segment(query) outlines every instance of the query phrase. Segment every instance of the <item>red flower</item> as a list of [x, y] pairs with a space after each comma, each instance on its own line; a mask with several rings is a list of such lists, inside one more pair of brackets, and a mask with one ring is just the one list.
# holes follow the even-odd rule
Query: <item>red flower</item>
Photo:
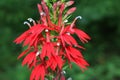
[[40, 54], [41, 59], [44, 59], [46, 57], [51, 58], [51, 56], [55, 55], [55, 51], [54, 46], [52, 43], [48, 42], [47, 42], [43, 45], [41, 55]]
[[80, 51], [70, 46], [69, 46], [65, 48], [66, 54], [66, 56], [71, 63], [71, 61], [74, 62], [79, 66], [80, 66], [81, 69], [86, 69], [86, 66], [90, 66], [89, 65], [84, 59]]
[[42, 31], [46, 28], [46, 26], [41, 24], [37, 24], [33, 26], [28, 30], [26, 31], [13, 42], [17, 42], [15, 43], [19, 44], [24, 41], [23, 46], [29, 45], [29, 47], [34, 46], [36, 47], [38, 43], [41, 38], [42, 33], [41, 35]]
[[18, 59], [19, 59], [27, 53], [30, 49], [31, 48], [27, 49], [21, 53], [18, 57]]
[[40, 64], [36, 66], [33, 70], [30, 77], [30, 80], [44, 80], [44, 78], [46, 71], [44, 64]]
[[36, 51], [32, 52], [30, 52], [24, 59], [22, 63], [22, 65], [28, 64], [29, 67], [32, 63], [35, 67], [36, 63]]
[[88, 40], [92, 39], [86, 34], [86, 33], [79, 29], [75, 29], [77, 28], [73, 29], [75, 33], [83, 43], [88, 42]]
[[88, 42], [88, 40], [92, 39], [83, 31], [79, 29], [75, 28], [70, 28], [74, 26], [71, 24], [71, 25], [66, 27], [66, 28], [61, 32], [65, 34], [65, 33], [69, 35], [72, 34], [76, 34], [83, 43]]
[[57, 65], [59, 69], [62, 70], [63, 62], [63, 61], [60, 56], [52, 56], [47, 62], [47, 67], [49, 67], [54, 71], [57, 67]]
[[72, 46], [73, 45], [77, 45], [77, 43], [75, 39], [71, 36], [69, 35], [71, 34], [67, 33], [60, 36], [60, 37], [63, 44], [63, 46], [65, 46], [65, 42], [66, 43]]

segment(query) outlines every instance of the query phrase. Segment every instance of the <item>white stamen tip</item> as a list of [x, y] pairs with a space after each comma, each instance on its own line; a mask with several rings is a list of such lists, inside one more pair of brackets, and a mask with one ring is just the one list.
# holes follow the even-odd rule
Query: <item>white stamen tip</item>
[[26, 19], [29, 20], [31, 22], [36, 22], [31, 18]]
[[60, 46], [60, 44], [61, 43], [57, 42], [57, 46]]
[[44, 80], [48, 80], [46, 77]]
[[70, 33], [68, 32], [65, 34], [70, 35]]
[[48, 28], [47, 30], [46, 28], [45, 32], [49, 32]]
[[66, 79], [68, 80], [72, 80], [71, 76], [70, 78]]
[[67, 20], [63, 21], [66, 23], [69, 21]]
[[74, 45], [74, 47], [77, 47], [77, 45]]
[[66, 71], [63, 71], [60, 73], [65, 74], [66, 74]]
[[45, 15], [45, 13], [43, 12], [41, 12], [40, 15]]
[[76, 19], [82, 19], [82, 17], [81, 16], [77, 16]]
[[36, 54], [37, 57], [40, 53], [40, 52], [39, 50]]
[[30, 27], [31, 27], [30, 22], [29, 24], [26, 20], [23, 24], [25, 25], [26, 24]]
[[26, 25], [24, 24], [30, 24], [26, 21], [22, 24]]

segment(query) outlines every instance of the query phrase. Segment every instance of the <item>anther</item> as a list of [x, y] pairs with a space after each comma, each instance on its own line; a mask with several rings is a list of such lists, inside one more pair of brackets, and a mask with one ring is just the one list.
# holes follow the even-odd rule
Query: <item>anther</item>
[[66, 80], [72, 80], [72, 78], [70, 77]]
[[77, 47], [77, 45], [74, 45], [74, 47]]
[[47, 29], [45, 29], [45, 32], [49, 32], [49, 30]]
[[48, 80], [46, 77], [44, 80]]
[[26, 20], [23, 24], [25, 25], [26, 23], [29, 27], [30, 29], [31, 27], [30, 22], [29, 24]]
[[57, 46], [60, 46], [60, 44], [61, 43], [57, 42]]
[[67, 20], [63, 21], [66, 23], [69, 21]]
[[27, 20], [31, 22], [33, 22], [34, 25], [36, 25], [35, 19], [34, 21], [32, 18], [28, 18]]
[[39, 50], [36, 54], [37, 57], [40, 53], [40, 52]]
[[77, 16], [76, 19], [77, 20], [78, 19], [82, 19], [82, 17], [81, 16]]
[[41, 16], [46, 14], [43, 12], [40, 13]]
[[82, 17], [81, 16], [77, 16], [72, 23], [70, 27], [70, 29], [72, 29], [77, 19], [82, 19]]
[[62, 71], [61, 74], [66, 74], [66, 71]]
[[70, 33], [68, 32], [65, 34], [70, 35]]

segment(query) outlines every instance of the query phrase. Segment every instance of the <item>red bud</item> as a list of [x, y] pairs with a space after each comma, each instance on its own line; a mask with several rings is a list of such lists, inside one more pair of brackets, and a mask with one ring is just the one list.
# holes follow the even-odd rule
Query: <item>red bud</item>
[[73, 7], [69, 9], [66, 14], [68, 15], [72, 13], [76, 10], [76, 7]]
[[70, 6], [74, 4], [74, 1], [69, 1], [65, 4], [68, 6]]

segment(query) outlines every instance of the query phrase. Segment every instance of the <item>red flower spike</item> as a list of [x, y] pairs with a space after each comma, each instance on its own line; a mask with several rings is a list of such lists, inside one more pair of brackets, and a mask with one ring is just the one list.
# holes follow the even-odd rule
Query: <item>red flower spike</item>
[[[29, 29], [22, 34], [15, 40], [13, 41], [17, 44], [19, 44], [23, 42], [23, 47], [26, 46], [28, 46], [29, 47], [18, 56], [18, 59], [25, 55], [25, 57], [23, 60], [22, 65], [29, 65], [27, 66], [31, 69], [33, 68], [30, 78], [30, 80], [42, 80], [47, 79], [44, 77], [49, 77], [49, 75], [53, 75], [54, 76], [53, 80], [65, 80], [65, 76], [61, 72], [64, 66], [66, 66], [66, 62], [71, 68], [71, 62], [73, 62], [76, 64], [83, 70], [87, 69], [86, 67], [90, 65], [86, 62], [86, 61], [82, 55], [81, 51], [78, 49], [84, 49], [83, 47], [79, 45], [73, 35], [76, 34], [82, 43], [88, 42], [89, 39], [90, 41], [90, 37], [83, 31], [75, 27], [75, 23], [78, 18], [82, 19], [81, 18], [81, 16], [76, 17], [71, 24], [68, 25], [67, 19], [69, 14], [72, 14], [76, 9], [76, 7], [73, 7], [67, 10], [66, 8], [74, 3], [74, 1], [62, 2], [60, 1], [53, 3], [54, 4], [50, 7], [48, 7], [44, 0], [42, 0], [41, 3], [41, 4], [36, 5], [38, 6], [38, 10], [40, 14], [40, 18], [36, 23], [33, 19], [29, 18], [28, 19], [29, 22], [32, 22], [33, 26], [30, 25], [30, 23], [26, 22], [23, 24], [27, 24], [29, 27]], [[64, 10], [65, 12], [65, 13], [63, 12]]]

